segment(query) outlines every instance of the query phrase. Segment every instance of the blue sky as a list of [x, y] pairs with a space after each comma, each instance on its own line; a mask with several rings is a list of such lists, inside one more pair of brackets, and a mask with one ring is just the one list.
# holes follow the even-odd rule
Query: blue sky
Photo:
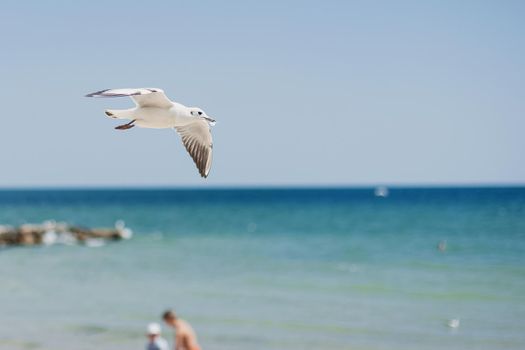
[[[58, 1], [34, 2], [3, 1], [0, 13], [2, 127], [0, 133], [0, 187], [71, 186], [104, 186], [325, 185], [525, 183], [525, 112], [525, 3], [518, 1], [232, 1], [78, 2]], [[208, 180], [202, 180], [176, 134], [170, 130], [133, 129], [126, 132], [114, 131], [115, 122], [105, 117], [103, 109], [132, 107], [130, 99], [84, 99], [86, 93], [106, 88], [143, 86], [163, 88], [169, 97], [184, 104], [201, 107], [218, 121], [214, 129], [214, 163]]]

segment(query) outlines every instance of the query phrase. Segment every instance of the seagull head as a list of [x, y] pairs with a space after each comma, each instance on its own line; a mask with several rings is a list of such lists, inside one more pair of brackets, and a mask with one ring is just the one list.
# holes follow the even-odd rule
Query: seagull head
[[190, 109], [189, 107], [190, 113], [191, 115], [195, 117], [205, 117], [207, 116], [205, 112], [201, 109], [196, 107], [191, 107]]
[[190, 109], [189, 107], [190, 113], [193, 117], [201, 118], [207, 120], [212, 126], [215, 125], [216, 121], [212, 118], [207, 115], [202, 109], [195, 107], [191, 107]]

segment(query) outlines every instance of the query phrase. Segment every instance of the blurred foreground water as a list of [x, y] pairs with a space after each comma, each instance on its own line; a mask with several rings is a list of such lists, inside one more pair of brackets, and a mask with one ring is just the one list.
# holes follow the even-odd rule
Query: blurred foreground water
[[[17, 225], [51, 219], [89, 227], [110, 227], [122, 219], [135, 235], [129, 240], [90, 247], [62, 245], [0, 249], [0, 349], [109, 350], [143, 348], [146, 323], [157, 320], [164, 309], [172, 306], [195, 326], [203, 349], [400, 349], [525, 349], [525, 188], [460, 188], [410, 189], [392, 188], [381, 197], [371, 189], [188, 190], [0, 191], [0, 224]], [[171, 342], [171, 333], [164, 329], [164, 335]]]

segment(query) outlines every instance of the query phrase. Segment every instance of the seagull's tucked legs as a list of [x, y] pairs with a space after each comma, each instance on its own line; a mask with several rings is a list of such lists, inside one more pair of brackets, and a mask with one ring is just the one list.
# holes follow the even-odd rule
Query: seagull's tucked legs
[[134, 119], [128, 123], [115, 127], [115, 129], [120, 130], [126, 130], [131, 128], [135, 126], [134, 124], [136, 120]]

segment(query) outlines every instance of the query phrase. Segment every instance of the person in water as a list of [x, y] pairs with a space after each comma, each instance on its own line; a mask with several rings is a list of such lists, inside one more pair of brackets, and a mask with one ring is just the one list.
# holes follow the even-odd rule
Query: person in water
[[167, 341], [161, 337], [161, 326], [157, 323], [150, 323], [147, 328], [147, 333], [146, 335], [148, 339], [148, 343], [146, 345], [146, 350], [168, 350], [169, 348]]
[[200, 346], [198, 344], [196, 335], [193, 329], [189, 323], [177, 317], [174, 311], [168, 310], [163, 313], [162, 317], [165, 323], [169, 326], [173, 328], [175, 332], [175, 350], [200, 350]]

